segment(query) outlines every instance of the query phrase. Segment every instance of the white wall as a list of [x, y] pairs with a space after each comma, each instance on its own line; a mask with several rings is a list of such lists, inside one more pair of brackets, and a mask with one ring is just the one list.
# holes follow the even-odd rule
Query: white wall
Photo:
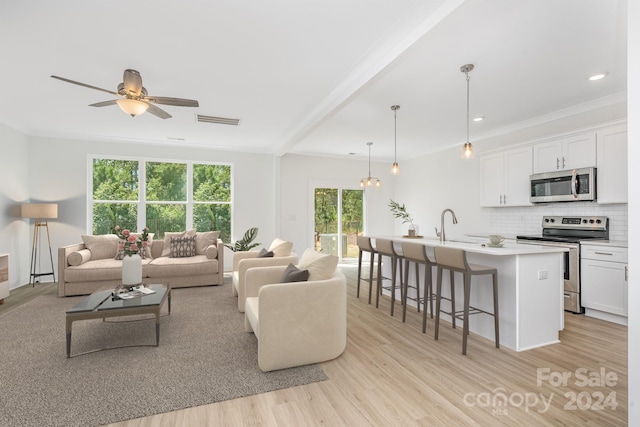
[[[635, 181], [635, 164], [640, 161], [640, 84], [638, 78], [640, 74], [640, 21], [640, 3], [636, 0], [628, 0], [628, 72], [628, 104], [629, 118], [628, 122], [629, 138], [628, 161], [629, 173], [629, 218], [640, 218], [640, 189]], [[640, 363], [640, 307], [640, 268], [637, 263], [640, 258], [640, 228], [636, 222], [632, 221], [629, 225], [629, 258], [630, 262], [628, 288], [628, 309], [629, 313], [628, 324], [628, 379], [629, 389], [628, 396], [629, 426], [640, 426]]]
[[[59, 218], [49, 222], [53, 248], [80, 242], [80, 235], [90, 233], [86, 219], [87, 181], [88, 155], [109, 155], [172, 160], [188, 160], [210, 162], [224, 162], [233, 164], [234, 179], [233, 184], [234, 209], [233, 240], [241, 237], [247, 229], [254, 226], [260, 228], [257, 241], [266, 244], [275, 237], [276, 221], [274, 196], [274, 161], [272, 155], [238, 153], [177, 146], [163, 147], [132, 143], [97, 142], [34, 137], [30, 138], [30, 192], [33, 199], [59, 202]], [[230, 270], [231, 253], [226, 251], [225, 270]], [[22, 269], [22, 284], [29, 273]], [[57, 253], [54, 253], [54, 262], [57, 267]]]
[[0, 123], [0, 253], [10, 253], [10, 288], [12, 289], [24, 283], [24, 276], [28, 281], [31, 241], [31, 229], [29, 221], [20, 218], [20, 204], [29, 201], [29, 159], [29, 140], [27, 136]]
[[[368, 163], [360, 160], [328, 158], [288, 154], [280, 159], [280, 203], [279, 208], [281, 231], [281, 238], [294, 242], [294, 249], [300, 256], [306, 248], [313, 247], [313, 187], [346, 188], [359, 188], [359, 180], [368, 175]], [[370, 234], [389, 235], [393, 232], [393, 217], [386, 206], [393, 194], [394, 182], [390, 172], [390, 164], [371, 162], [371, 175], [381, 179], [383, 185], [379, 188], [370, 188], [365, 190], [366, 232]]]

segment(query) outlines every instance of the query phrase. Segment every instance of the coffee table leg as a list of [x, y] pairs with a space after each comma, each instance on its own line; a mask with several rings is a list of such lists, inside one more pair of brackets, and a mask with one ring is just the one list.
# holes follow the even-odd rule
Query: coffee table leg
[[160, 316], [159, 309], [158, 312], [154, 315], [156, 315], [156, 346], [159, 346], [160, 328]]
[[66, 346], [67, 358], [70, 358], [71, 342], [71, 327], [72, 323], [68, 318], [66, 321]]

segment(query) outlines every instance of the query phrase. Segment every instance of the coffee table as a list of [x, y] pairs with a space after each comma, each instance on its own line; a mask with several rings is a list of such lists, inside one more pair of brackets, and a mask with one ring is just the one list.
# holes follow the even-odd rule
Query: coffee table
[[[104, 319], [108, 318], [144, 314], [154, 314], [156, 319], [156, 342], [155, 347], [159, 346], [160, 328], [160, 311], [165, 302], [168, 301], [168, 312], [171, 313], [171, 287], [167, 285], [152, 284], [146, 286], [155, 291], [155, 293], [130, 299], [117, 299], [112, 297], [111, 291], [99, 291], [88, 296], [71, 308], [66, 313], [66, 344], [67, 358], [71, 358], [71, 341], [72, 325], [74, 321], [100, 318]], [[75, 356], [113, 348], [123, 348], [121, 347], [112, 347], [108, 348], [98, 349], [74, 355]]]

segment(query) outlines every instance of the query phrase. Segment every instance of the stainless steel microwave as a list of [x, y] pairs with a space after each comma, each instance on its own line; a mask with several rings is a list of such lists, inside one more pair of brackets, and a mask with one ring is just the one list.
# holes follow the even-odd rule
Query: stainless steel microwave
[[596, 168], [592, 167], [575, 169], [536, 174], [530, 175], [530, 201], [534, 203], [557, 202], [584, 201], [596, 201]]

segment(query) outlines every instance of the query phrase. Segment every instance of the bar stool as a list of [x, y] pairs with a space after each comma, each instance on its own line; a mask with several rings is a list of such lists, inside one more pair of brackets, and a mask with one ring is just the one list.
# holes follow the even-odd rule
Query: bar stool
[[[426, 328], [426, 316], [427, 310], [426, 305], [429, 301], [431, 315], [433, 316], [433, 298], [435, 295], [432, 290], [432, 268], [435, 264], [427, 254], [427, 249], [425, 245], [419, 243], [409, 242], [403, 242], [402, 247], [403, 257], [405, 262], [404, 281], [403, 321], [403, 323], [406, 319], [406, 308], [408, 299], [416, 301], [417, 307], [417, 311], [420, 312], [420, 304], [422, 301], [424, 305], [423, 328], [423, 333]], [[420, 299], [420, 264], [425, 266], [424, 297]], [[408, 277], [410, 268], [410, 263], [415, 263], [415, 275], [416, 277], [415, 286], [410, 286]], [[412, 298], [408, 296], [408, 288], [416, 288], [416, 297]]]
[[[456, 312], [453, 294], [454, 289], [452, 289], [452, 304], [451, 313], [452, 323], [455, 328], [455, 318], [463, 320], [463, 337], [462, 354], [466, 356], [467, 344], [467, 339], [469, 332], [469, 315], [482, 313], [494, 316], [495, 340], [496, 348], [499, 348], [499, 316], [498, 303], [497, 272], [496, 268], [473, 264], [468, 264], [465, 250], [441, 246], [434, 247], [437, 270], [436, 307], [435, 330], [434, 340], [438, 340], [442, 279], [442, 273], [443, 269], [448, 269], [451, 273], [451, 282], [453, 288], [453, 272], [459, 272], [463, 274], [464, 284], [464, 309]], [[491, 273], [493, 281], [493, 313], [474, 307], [469, 306], [471, 286], [471, 277], [474, 275], [483, 275]]]
[[[402, 254], [396, 250], [392, 240], [376, 238], [376, 250], [378, 253], [377, 276], [377, 284], [376, 307], [378, 309], [379, 297], [383, 289], [388, 289], [391, 293], [391, 302], [390, 315], [394, 316], [395, 295], [397, 270], [399, 265], [400, 272], [401, 284], [400, 288], [401, 292], [401, 300], [404, 300], [404, 290], [402, 284], [402, 263], [400, 262]], [[391, 261], [391, 286], [386, 287], [382, 286], [382, 257], [384, 256], [389, 257]]]
[[[372, 245], [371, 238], [366, 236], [357, 236], [357, 244], [359, 249], [358, 262], [357, 285], [357, 298], [359, 298], [361, 281], [363, 280], [369, 283], [369, 296], [368, 303], [371, 304], [372, 286], [374, 278], [373, 272], [374, 272], [375, 255], [380, 256]], [[363, 255], [365, 252], [369, 253], [370, 265], [369, 274], [369, 278], [362, 278], [361, 276]]]

